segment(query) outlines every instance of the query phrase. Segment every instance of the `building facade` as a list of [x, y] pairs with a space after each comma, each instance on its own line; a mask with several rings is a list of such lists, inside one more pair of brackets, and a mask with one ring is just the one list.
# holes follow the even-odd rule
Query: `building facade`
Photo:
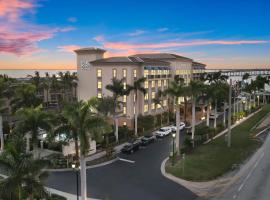
[[[112, 78], [123, 79], [124, 81], [124, 85], [132, 85], [138, 78], [145, 77], [144, 87], [147, 91], [145, 95], [141, 93], [138, 94], [137, 103], [137, 108], [138, 114], [147, 115], [155, 115], [168, 110], [168, 97], [162, 98], [162, 105], [156, 105], [153, 100], [156, 96], [159, 90], [163, 91], [167, 89], [170, 81], [176, 76], [183, 77], [187, 85], [193, 77], [193, 60], [174, 54], [165, 53], [149, 54], [138, 54], [126, 57], [114, 57], [104, 58], [105, 50], [97, 48], [83, 48], [83, 49], [74, 50], [77, 55], [78, 94], [78, 100], [88, 100], [92, 97], [96, 97], [101, 98], [105, 96], [112, 96], [111, 92], [106, 89], [106, 85], [111, 84]], [[123, 96], [120, 100], [124, 102], [120, 111], [122, 114], [119, 120], [119, 125], [126, 125], [132, 128], [134, 123], [135, 103], [134, 93], [132, 92], [127, 96]], [[199, 71], [203, 73], [204, 69]]]

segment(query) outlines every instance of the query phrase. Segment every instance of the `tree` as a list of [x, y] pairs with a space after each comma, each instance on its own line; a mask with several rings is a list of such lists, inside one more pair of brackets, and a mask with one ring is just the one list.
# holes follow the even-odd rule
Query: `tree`
[[[192, 135], [191, 139], [194, 140], [195, 131], [196, 119], [196, 114], [195, 110], [196, 102], [199, 96], [203, 94], [204, 88], [205, 88], [203, 82], [202, 82], [198, 80], [192, 80], [189, 85], [188, 88], [189, 95], [191, 96], [192, 102]], [[194, 145], [194, 142], [193, 143]]]
[[78, 168], [78, 157], [80, 161], [81, 173], [80, 172], [81, 179], [81, 191], [82, 199], [85, 200], [87, 199], [86, 174], [86, 169], [85, 156], [89, 153], [90, 147], [90, 139], [94, 139], [98, 141], [102, 139], [102, 134], [110, 130], [108, 123], [98, 114], [96, 106], [97, 106], [96, 101], [92, 100], [85, 102], [81, 101], [68, 104], [63, 109], [62, 113], [65, 123], [61, 124], [58, 128], [58, 130], [64, 130], [72, 138], [75, 143], [75, 150], [77, 162], [76, 164]]
[[38, 151], [37, 153], [39, 138], [41, 130], [48, 132], [52, 129], [53, 119], [52, 115], [50, 113], [43, 111], [41, 107], [39, 106], [40, 107], [32, 108], [24, 108], [18, 111], [17, 111], [16, 115], [18, 118], [18, 123], [15, 130], [20, 130], [17, 132], [23, 133], [24, 135], [27, 139], [27, 151], [31, 150], [30, 149], [29, 141], [30, 137], [32, 138], [33, 146], [33, 151], [34, 159], [38, 159]]
[[18, 86], [17, 86], [15, 90], [15, 94], [10, 103], [11, 103], [12, 111], [14, 112], [20, 108], [26, 108], [39, 106], [42, 102], [42, 101], [36, 94], [37, 89], [35, 85], [31, 84], [23, 84]]
[[124, 79], [119, 80], [115, 78], [113, 78], [111, 84], [106, 85], [106, 89], [113, 93], [112, 94], [114, 105], [114, 113], [113, 113], [115, 132], [116, 142], [118, 142], [118, 118], [119, 113], [118, 111], [121, 106], [122, 102], [118, 100], [120, 99], [119, 98], [125, 95], [128, 95], [130, 91], [131, 90], [126, 88], [130, 88], [132, 87], [127, 85], [125, 89], [124, 83]]
[[164, 111], [163, 103], [163, 99], [164, 93], [160, 90], [159, 89], [157, 93], [156, 93], [155, 97], [152, 101], [155, 105], [156, 106], [160, 106], [162, 109], [160, 120], [160, 126], [162, 126], [162, 114]]
[[184, 89], [183, 90], [184, 86], [182, 81], [178, 81], [178, 79], [173, 79], [175, 80], [171, 82], [168, 88], [165, 93], [169, 94], [174, 100], [174, 105], [176, 108], [176, 144], [177, 154], [181, 153], [180, 152], [180, 105], [181, 103], [179, 98], [182, 97]]
[[24, 143], [23, 138], [14, 135], [10, 143], [8, 143], [4, 151], [0, 156], [0, 164], [7, 173], [7, 178], [6, 178], [0, 182], [0, 199], [16, 199], [20, 200], [27, 199], [33, 200], [34, 199], [43, 199], [49, 195], [44, 187], [44, 181], [49, 174], [43, 170], [47, 168], [49, 163], [44, 160], [34, 160], [31, 154], [25, 152], [24, 147]]
[[135, 106], [134, 123], [135, 136], [139, 135], [138, 134], [137, 132], [138, 126], [138, 96], [139, 92], [143, 94], [144, 95], [145, 95], [147, 91], [146, 90], [143, 85], [144, 85], [144, 83], [146, 79], [147, 78], [143, 77], [135, 81], [134, 82], [132, 86], [129, 86], [128, 90], [134, 92], [135, 99], [134, 104], [135, 102], [134, 108]]
[[[71, 91], [73, 86], [75, 86], [74, 83], [74, 81], [78, 80], [77, 77], [76, 73], [72, 73], [72, 74], [68, 71], [64, 73], [63, 72], [59, 72], [58, 75], [60, 79], [59, 81], [62, 89], [63, 89], [64, 95], [64, 101], [68, 101], [68, 91]], [[77, 85], [76, 86], [77, 88]]]

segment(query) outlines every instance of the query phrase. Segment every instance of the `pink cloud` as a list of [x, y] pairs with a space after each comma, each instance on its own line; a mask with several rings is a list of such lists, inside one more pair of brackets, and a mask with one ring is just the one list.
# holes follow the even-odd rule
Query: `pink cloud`
[[74, 53], [74, 50], [81, 48], [81, 46], [75, 45], [66, 45], [64, 46], [58, 46], [59, 51], [63, 52]]
[[217, 40], [193, 40], [195, 41], [179, 42], [174, 42], [154, 43], [146, 43], [136, 44], [121, 42], [106, 42], [103, 44], [105, 48], [115, 49], [118, 50], [137, 49], [158, 49], [176, 47], [196, 46], [211, 45], [234, 45], [253, 44], [262, 44], [267, 43], [270, 41], [260, 40], [241, 40], [235, 41]]
[[0, 17], [5, 17], [12, 21], [14, 21], [18, 19], [21, 14], [21, 10], [30, 9], [34, 7], [34, 6], [33, 2], [25, 0], [1, 0], [0, 3]]

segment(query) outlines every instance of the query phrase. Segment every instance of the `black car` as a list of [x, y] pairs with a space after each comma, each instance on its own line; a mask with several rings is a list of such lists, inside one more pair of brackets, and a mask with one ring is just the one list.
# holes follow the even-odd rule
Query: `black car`
[[127, 153], [129, 154], [134, 152], [138, 150], [139, 150], [140, 147], [142, 143], [140, 140], [138, 140], [136, 139], [131, 141], [121, 149], [122, 154], [123, 153]]
[[155, 142], [156, 138], [155, 136], [151, 135], [147, 135], [143, 137], [142, 136], [141, 141], [143, 146], [145, 146], [151, 143]]

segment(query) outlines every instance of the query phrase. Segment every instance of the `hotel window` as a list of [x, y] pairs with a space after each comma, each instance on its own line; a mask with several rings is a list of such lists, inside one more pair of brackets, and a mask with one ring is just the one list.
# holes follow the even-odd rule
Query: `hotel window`
[[149, 75], [149, 71], [148, 70], [144, 70], [144, 77], [147, 77]]
[[126, 78], [127, 74], [127, 70], [125, 69], [123, 69], [123, 78]]
[[97, 86], [98, 89], [102, 89], [102, 82], [100, 81], [98, 81]]
[[123, 82], [123, 88], [126, 89], [126, 82]]
[[167, 106], [167, 100], [163, 100], [163, 106]]
[[135, 68], [133, 71], [133, 77], [136, 78], [137, 78], [137, 70]]
[[115, 69], [113, 69], [113, 78], [116, 78], [117, 76], [117, 70]]
[[159, 104], [157, 104], [157, 108], [160, 109], [161, 107], [161, 105]]
[[134, 92], [133, 96], [133, 100], [135, 103], [136, 99], [136, 94]]
[[144, 84], [144, 88], [148, 88], [148, 81], [145, 81]]
[[153, 81], [152, 80], [151, 85], [152, 88], [155, 87], [155, 81]]
[[100, 92], [98, 92], [97, 96], [98, 98], [102, 98], [102, 93]]
[[151, 70], [151, 75], [155, 75], [155, 70]]
[[155, 99], [155, 93], [154, 90], [151, 94], [152, 99]]
[[147, 93], [145, 93], [144, 100], [148, 100], [149, 96], [149, 94]]
[[123, 102], [126, 102], [127, 100], [127, 96], [125, 94], [123, 97]]
[[158, 80], [158, 87], [161, 87], [161, 80]]
[[144, 107], [144, 112], [148, 112], [148, 104], [145, 104]]
[[123, 126], [126, 126], [127, 124], [127, 122], [125, 120], [123, 123]]
[[97, 77], [100, 78], [102, 77], [102, 70], [101, 69], [97, 69]]
[[123, 109], [123, 114], [126, 114], [126, 106], [124, 106]]
[[151, 109], [154, 110], [155, 108], [155, 103], [152, 103], [151, 105]]
[[133, 109], [134, 113], [133, 111], [134, 115], [136, 111], [135, 105]]
[[164, 80], [163, 85], [166, 86], [167, 86], [167, 80]]

